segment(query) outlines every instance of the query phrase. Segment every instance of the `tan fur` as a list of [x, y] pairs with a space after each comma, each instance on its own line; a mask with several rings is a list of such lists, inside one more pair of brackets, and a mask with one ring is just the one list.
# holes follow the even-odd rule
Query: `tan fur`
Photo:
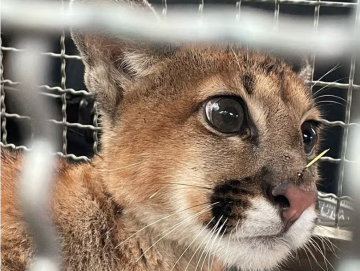
[[[263, 197], [262, 182], [265, 177], [269, 185], [275, 185], [282, 180], [288, 180], [306, 189], [314, 188], [317, 175], [315, 167], [305, 172], [303, 179], [299, 180], [297, 175], [312, 157], [306, 157], [303, 150], [300, 127], [305, 120], [318, 120], [320, 116], [314, 105], [309, 91], [300, 78], [305, 72], [295, 73], [290, 66], [271, 56], [230, 46], [203, 46], [190, 44], [173, 47], [117, 40], [99, 33], [91, 35], [75, 32], [74, 38], [84, 58], [86, 69], [85, 81], [90, 90], [96, 92], [103, 115], [102, 122], [104, 133], [102, 140], [102, 153], [88, 164], [69, 165], [61, 161], [54, 177], [55, 187], [51, 203], [51, 214], [59, 232], [62, 245], [64, 270], [171, 270], [178, 258], [196, 236], [196, 227], [209, 221], [213, 215], [208, 211], [193, 220], [194, 228], [186, 224], [170, 233], [145, 254], [139, 262], [134, 261], [173, 226], [190, 216], [202, 211], [209, 202], [214, 188], [226, 180], [243, 180], [251, 175], [252, 181], [243, 184], [249, 193], [245, 198]], [[1, 230], [2, 267], [6, 270], [24, 270], [34, 250], [31, 240], [21, 219], [21, 211], [18, 205], [16, 180], [21, 169], [21, 157], [2, 151]], [[202, 108], [203, 102], [216, 95], [235, 95], [242, 98], [257, 129], [256, 144], [245, 137], [224, 137], [206, 123]], [[197, 247], [197, 241], [178, 262], [174, 270], [184, 270]], [[176, 212], [180, 213], [160, 222], [139, 233], [119, 247], [117, 245], [146, 225]], [[253, 93], [245, 89], [244, 74], [251, 74]], [[202, 248], [190, 263], [189, 270], [195, 270]], [[212, 270], [220, 270], [227, 264], [218, 258]], [[247, 210], [240, 206], [234, 209], [234, 215], [245, 215]], [[136, 1], [146, 8], [146, 2]], [[236, 227], [233, 222], [228, 227]]]

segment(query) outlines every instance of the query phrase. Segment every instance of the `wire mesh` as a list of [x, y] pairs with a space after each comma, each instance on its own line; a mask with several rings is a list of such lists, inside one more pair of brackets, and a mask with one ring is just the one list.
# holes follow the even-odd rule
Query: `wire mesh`
[[[66, 69], [67, 61], [71, 60], [76, 61], [81, 61], [80, 55], [66, 54], [66, 42], [67, 38], [66, 33], [62, 31], [59, 42], [60, 44], [60, 53], [52, 52], [41, 52], [42, 56], [60, 60], [60, 64], [61, 80], [59, 85], [42, 85], [38, 87], [43, 91], [38, 95], [43, 95], [61, 101], [61, 120], [49, 118], [47, 122], [62, 126], [62, 142], [61, 151], [56, 152], [57, 155], [79, 161], [87, 161], [90, 157], [83, 155], [78, 155], [68, 152], [68, 129], [73, 127], [91, 132], [93, 141], [92, 146], [93, 155], [98, 153], [99, 143], [99, 133], [101, 129], [98, 124], [98, 113], [96, 109], [96, 102], [93, 103], [91, 113], [93, 117], [91, 124], [85, 124], [78, 122], [69, 122], [67, 113], [68, 97], [91, 98], [94, 95], [83, 89], [67, 88], [67, 73]], [[335, 222], [334, 226], [339, 227], [339, 218], [340, 211], [352, 206], [347, 203], [352, 199], [343, 194], [343, 185], [345, 177], [346, 164], [355, 162], [347, 158], [347, 151], [349, 136], [349, 129], [352, 127], [360, 127], [360, 123], [351, 122], [352, 99], [355, 91], [360, 91], [360, 85], [355, 83], [355, 74], [357, 66], [357, 55], [355, 51], [351, 57], [350, 71], [349, 75], [348, 82], [332, 82], [324, 80], [315, 80], [313, 72], [311, 83], [313, 87], [332, 87], [347, 91], [346, 98], [347, 102], [345, 110], [345, 115], [344, 119], [338, 120], [323, 120], [323, 123], [331, 127], [340, 127], [344, 130], [341, 146], [341, 153], [339, 157], [324, 156], [320, 161], [328, 162], [340, 165], [340, 172], [336, 195], [329, 193], [320, 193], [319, 198], [324, 199], [334, 200], [336, 205]], [[359, 3], [321, 1], [275, 0], [244, 0], [234, 2], [234, 8], [235, 12], [234, 21], [239, 23], [242, 13], [242, 4], [246, 2], [257, 2], [270, 3], [274, 5], [274, 19], [273, 30], [276, 32], [281, 25], [281, 20], [279, 20], [282, 5], [301, 5], [314, 7], [313, 32], [317, 34], [320, 18], [320, 10], [322, 7], [345, 8], [350, 8], [356, 10], [356, 18], [354, 26], [354, 34], [358, 36], [359, 28]], [[1, 62], [1, 129], [2, 133], [1, 140], [3, 146], [14, 149], [31, 150], [27, 146], [9, 143], [8, 140], [7, 119], [14, 119], [31, 121], [31, 117], [15, 113], [8, 112], [5, 104], [6, 98], [6, 92], [16, 92], [16, 87], [21, 86], [22, 83], [9, 78], [4, 78], [4, 67]], [[1, 44], [1, 54], [8, 52], [16, 53], [20, 54], [24, 52], [21, 48], [12, 47]], [[200, 21], [206, 11], [206, 1], [201, 0], [198, 4], [198, 12]], [[168, 16], [169, 6], [167, 0], [161, 0], [162, 17]], [[315, 71], [316, 54], [313, 52], [310, 62]]]
[[[348, 211], [353, 209], [350, 196], [344, 195], [343, 187], [347, 168], [346, 164], [355, 164], [354, 160], [348, 159], [347, 153], [350, 129], [353, 127], [360, 128], [360, 123], [352, 121], [351, 114], [354, 93], [360, 91], [360, 85], [355, 79], [357, 65], [357, 54], [353, 51], [351, 58], [349, 77], [347, 81], [339, 82], [333, 82], [322, 79], [315, 80], [313, 71], [311, 84], [313, 88], [318, 87], [322, 88], [331, 87], [346, 91], [346, 105], [344, 118], [337, 120], [324, 119], [323, 123], [330, 127], [340, 127], [343, 131], [340, 156], [336, 157], [332, 156], [323, 157], [321, 161], [340, 165], [340, 173], [337, 182], [337, 194], [328, 193], [319, 193], [319, 200], [322, 200], [322, 211], [331, 213], [329, 226], [341, 227], [340, 219], [346, 220], [349, 215]], [[68, 133], [71, 128], [76, 128], [90, 133], [92, 137], [92, 153], [97, 155], [99, 146], [99, 135], [101, 128], [98, 124], [98, 114], [95, 101], [91, 106], [92, 119], [90, 124], [69, 121], [69, 114], [67, 114], [69, 99], [80, 98], [80, 107], [87, 102], [83, 98], [93, 98], [92, 94], [83, 89], [69, 88], [67, 82], [67, 68], [68, 61], [81, 61], [81, 57], [73, 54], [67, 54], [66, 42], [68, 38], [64, 30], [62, 30], [59, 41], [60, 47], [60, 53], [54, 52], [41, 52], [41, 56], [59, 60], [61, 78], [59, 85], [50, 85], [46, 84], [39, 86], [40, 94], [49, 98], [61, 101], [61, 119], [48, 118], [48, 122], [61, 127], [61, 136], [62, 140], [61, 149], [54, 154], [78, 161], [87, 161], [90, 157], [69, 152], [68, 143]], [[354, 34], [359, 36], [359, 5], [359, 1], [356, 3], [323, 1], [319, 0], [311, 1], [285, 0], [243, 0], [234, 2], [234, 22], [240, 23], [242, 12], [242, 4], [252, 2], [259, 2], [272, 4], [274, 8], [273, 19], [273, 31], [278, 31], [281, 26], [281, 9], [283, 5], [290, 5], [309, 6], [314, 8], [313, 24], [312, 31], [317, 34], [320, 20], [320, 11], [323, 7], [342, 8], [350, 8], [356, 11]], [[7, 111], [6, 102], [7, 93], [17, 92], [23, 82], [4, 77], [4, 66], [2, 61], [1, 66], [1, 130], [2, 134], [1, 139], [2, 146], [14, 149], [31, 150], [27, 146], [8, 142], [7, 120], [13, 119], [31, 122], [33, 118], [29, 116]], [[3, 61], [3, 54], [9, 52], [18, 54], [25, 53], [22, 49], [4, 45], [1, 43], [1, 56]], [[201, 20], [206, 13], [207, 1], [201, 0], [198, 3], [198, 15]], [[161, 0], [162, 17], [167, 18], [170, 7], [166, 0]], [[352, 239], [348, 232], [339, 231], [334, 233], [332, 237], [347, 240]], [[316, 70], [316, 54], [312, 53], [310, 62], [314, 70]], [[334, 216], [335, 223], [332, 223], [332, 216]], [[61, 0], [63, 7], [65, 2]]]

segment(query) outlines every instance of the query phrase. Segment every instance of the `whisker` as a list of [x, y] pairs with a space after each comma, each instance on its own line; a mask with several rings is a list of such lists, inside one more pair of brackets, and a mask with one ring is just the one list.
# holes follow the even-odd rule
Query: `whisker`
[[[187, 188], [196, 188], [210, 190], [213, 188], [203, 186], [187, 184], [174, 182], [165, 183], [161, 183], [157, 182], [158, 183], [150, 182], [148, 183], [154, 184], [158, 184], [171, 185], [175, 184], [176, 185], [185, 186], [183, 187], [178, 188], [174, 188], [171, 190], [175, 190]], [[149, 198], [150, 199], [151, 199], [157, 195], [161, 190], [165, 189], [165, 187], [161, 187], [161, 188], [152, 194]], [[142, 184], [144, 184], [143, 182]]]
[[288, 257], [289, 259], [294, 261], [296, 259], [293, 253], [290, 253]]
[[307, 245], [304, 245], [303, 251], [304, 251], [307, 257], [311, 270], [313, 270], [311, 262], [307, 252], [308, 248]]
[[[212, 233], [209, 238], [204, 248], [203, 249], [199, 259], [195, 268], [195, 271], [196, 271], [199, 266], [199, 265], [201, 261], [202, 257], [204, 254], [205, 253], [205, 256], [203, 261], [202, 266], [204, 266], [204, 263], [206, 259], [206, 257], [208, 254], [208, 252], [204, 253], [207, 249], [209, 244], [210, 241], [211, 243], [212, 236], [216, 233], [216, 229], [218, 225], [221, 220], [222, 217], [220, 217], [217, 222], [215, 226], [212, 229]], [[202, 267], [201, 268], [202, 270]]]
[[[212, 262], [214, 262], [211, 259], [211, 254], [213, 254], [212, 257], [213, 255], [213, 259], [214, 261], [215, 255], [215, 253], [217, 249], [216, 247], [214, 253], [212, 252], [213, 246], [219, 235], [222, 229], [225, 225], [228, 219], [226, 218], [224, 222], [220, 227], [210, 247], [209, 254], [208, 263], [208, 267], [209, 269], [209, 266], [211, 271]], [[219, 247], [221, 238], [220, 239], [218, 243], [217, 242], [217, 247]], [[224, 236], [224, 235], [225, 231], [222, 235], [220, 236]]]
[[231, 234], [232, 236], [233, 231], [230, 231], [230, 233], [228, 239], [228, 243], [227, 248], [231, 247], [230, 246]]
[[327, 264], [326, 259], [321, 250], [319, 251], [320, 250], [316, 247], [313, 239], [310, 239], [309, 242], [316, 251], [320, 253], [321, 257], [322, 255], [324, 260], [326, 271], [328, 271], [328, 267]]
[[152, 198], [159, 193], [164, 187], [162, 187], [162, 188], [158, 190], [149, 197], [150, 200]]
[[[160, 192], [164, 190], [165, 188], [166, 187], [162, 187], [159, 189], [150, 196], [149, 199], [152, 199], [153, 198], [159, 194], [161, 194]], [[178, 191], [183, 189], [187, 189], [194, 188], [190, 186], [191, 187], [184, 186], [186, 187], [179, 187], [171, 188], [171, 191]], [[209, 188], [196, 187], [195, 188], [196, 188], [203, 189], [207, 189]]]
[[324, 249], [323, 251], [320, 246], [314, 241], [316, 240], [311, 239], [310, 241], [312, 242], [316, 250], [323, 256], [324, 262], [326, 266], [327, 270], [328, 270], [327, 264], [329, 264], [331, 268], [335, 271], [335, 269], [333, 265], [331, 263], [326, 257], [326, 251], [325, 247], [323, 247]]
[[[208, 260], [207, 265], [209, 269], [210, 266], [211, 258], [212, 250], [213, 246], [219, 235], [222, 229], [225, 225], [228, 219], [226, 219], [222, 225], [221, 225], [216, 234], [213, 240], [209, 249], [208, 258]], [[202, 267], [201, 270], [203, 270]], [[220, 219], [221, 221], [221, 218]], [[206, 257], [205, 258], [206, 260]]]
[[203, 228], [197, 235], [194, 239], [184, 251], [179, 257], [177, 261], [175, 263], [170, 271], [172, 271], [175, 267], [176, 265], [180, 260], [186, 252], [191, 246], [200, 235], [210, 224], [215, 218], [214, 216]]
[[336, 83], [344, 79], [349, 78], [347, 77], [342, 77], [344, 78], [340, 78], [332, 82], [330, 82], [324, 86], [322, 87], [314, 93], [313, 92], [312, 97], [316, 97], [317, 93], [318, 94], [331, 85], [331, 84]]
[[335, 254], [327, 244], [324, 240], [324, 239], [318, 236], [314, 236], [317, 238], [321, 241], [323, 248], [323, 249], [326, 253], [326, 248], [329, 248], [332, 253], [332, 254], [336, 255]]
[[237, 236], [237, 240], [240, 244], [241, 243], [239, 239], [238, 228], [239, 222], [240, 224], [240, 219], [238, 219], [236, 226], [235, 230], [236, 228], [236, 236], [237, 234], [236, 238]]
[[193, 219], [199, 216], [210, 209], [214, 204], [218, 204], [216, 203], [214, 203], [206, 207], [201, 211], [191, 216], [177, 224], [176, 227], [174, 227], [160, 238], [147, 249], [144, 251], [136, 261], [137, 263], [146, 253], [147, 252], [164, 238], [170, 234], [172, 232], [188, 221]]
[[[166, 233], [171, 230], [175, 228], [181, 223], [183, 223], [192, 219], [191, 217], [195, 218], [198, 213], [200, 215], [199, 213], [202, 212], [207, 211], [204, 209], [210, 210], [213, 205], [219, 203], [217, 202], [215, 203], [214, 203], [202, 209], [202, 210], [195, 214], [190, 217], [189, 217], [184, 220], [179, 222], [172, 226], [168, 229], [167, 229]], [[154, 237], [157, 238], [164, 234], [162, 233], [161, 233], [157, 235]], [[193, 217], [194, 215], [195, 217]]]
[[231, 45], [230, 48], [236, 60], [236, 62], [240, 70], [241, 70], [240, 62], [239, 61], [238, 57], [232, 47]]
[[211, 187], [196, 185], [181, 183], [175, 182], [171, 182], [169, 183], [155, 183], [158, 184], [167, 184], [171, 185], [172, 184], [184, 186], [192, 188], [198, 188], [210, 190], [212, 189]]
[[298, 255], [298, 250], [296, 250], [294, 251], [296, 259], [300, 264], [299, 253]]
[[154, 184], [171, 185], [175, 185], [186, 186], [192, 188], [199, 188], [203, 189], [212, 190], [213, 188], [205, 186], [189, 184], [176, 182], [154, 182], [150, 181], [148, 182], [144, 182], [132, 183], [128, 183], [125, 185], [132, 186], [137, 186], [147, 184]]
[[189, 267], [192, 260], [195, 256], [198, 251], [203, 243], [206, 241], [207, 237], [211, 234], [214, 229], [215, 229], [216, 225], [209, 231], [209, 232], [201, 243], [200, 243], [190, 259], [185, 269], [185, 271], [187, 271], [188, 267]]
[[338, 96], [334, 95], [324, 95], [316, 97], [315, 97], [314, 101], [315, 101], [320, 98], [327, 97], [331, 97], [336, 98], [345, 102], [346, 104], [347, 102], [347, 100]]
[[340, 105], [345, 107], [345, 105], [339, 102], [333, 101], [319, 101], [314, 104], [316, 106], [323, 103], [331, 103]]
[[[324, 271], [325, 271], [325, 270], [318, 261], [315, 256], [311, 250], [310, 248], [308, 251], [314, 260], [317, 265]], [[311, 244], [313, 243], [308, 243]]]
[[205, 203], [204, 203], [190, 207], [187, 208], [176, 212], [174, 213], [161, 218], [145, 226], [133, 234], [131, 235], [123, 241], [116, 246], [115, 245], [115, 249], [119, 247], [120, 246], [125, 243], [132, 238], [132, 237], [141, 232], [147, 228], [161, 221], [171, 217], [179, 214], [180, 213], [193, 208], [198, 207], [209, 203], [207, 202]]
[[315, 86], [316, 84], [317, 83], [327, 75], [336, 70], [340, 68], [341, 67], [343, 66], [338, 65], [341, 63], [337, 63], [337, 64], [322, 76], [315, 82], [314, 83], [311, 87]]
[[[329, 238], [323, 236], [315, 235], [314, 236], [320, 240], [321, 240], [322, 243], [325, 244], [326, 247], [328, 247], [332, 254], [338, 259], [340, 259], [340, 258], [337, 254], [335, 250], [334, 246], [340, 251], [341, 251], [340, 248], [339, 248], [333, 244]], [[319, 224], [318, 226], [320, 226]]]
[[[345, 252], [343, 251], [337, 246], [327, 237], [319, 235], [314, 235], [319, 238], [323, 238], [325, 240], [323, 241], [328, 241], [330, 243], [334, 250], [334, 247], [341, 252]], [[327, 230], [327, 228], [321, 225], [317, 225], [317, 226], [322, 228], [326, 230]]]
[[216, 254], [219, 248], [221, 240], [223, 239], [224, 235], [227, 230], [227, 227], [226, 227], [220, 238], [220, 239], [214, 251], [213, 256], [210, 267], [209, 271], [210, 270], [212, 270], [212, 267], [215, 260]]
[[343, 252], [340, 248], [333, 243], [328, 237], [322, 237], [325, 243], [328, 244], [329, 249], [330, 249], [335, 256], [339, 259], [341, 258], [336, 254], [335, 248], [336, 249], [341, 252]]
[[125, 169], [141, 164], [141, 162], [136, 162], [138, 163], [135, 163], [124, 166], [112, 169], [104, 169], [98, 168], [97, 170], [101, 172], [109, 172], [118, 171], [124, 169]]

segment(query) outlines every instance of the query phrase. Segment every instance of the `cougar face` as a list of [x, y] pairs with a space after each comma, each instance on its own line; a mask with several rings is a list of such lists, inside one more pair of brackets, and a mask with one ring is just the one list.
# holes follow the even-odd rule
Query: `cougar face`
[[[104, 128], [101, 171], [104, 186], [113, 199], [138, 221], [152, 227], [154, 232], [169, 240], [177, 242], [197, 253], [215, 257], [226, 266], [234, 266], [247, 270], [265, 270], [278, 266], [291, 252], [304, 245], [310, 239], [316, 218], [315, 207], [317, 173], [315, 167], [305, 168], [307, 163], [315, 156], [318, 144], [320, 114], [314, 106], [310, 91], [305, 85], [307, 70], [295, 68], [274, 57], [233, 46], [213, 46], [187, 45], [169, 46], [119, 40], [105, 35], [74, 32], [73, 36], [84, 59], [86, 70], [85, 80], [88, 88], [96, 93], [102, 115], [102, 124]], [[145, 13], [152, 11], [147, 3], [141, 2], [138, 7]]]

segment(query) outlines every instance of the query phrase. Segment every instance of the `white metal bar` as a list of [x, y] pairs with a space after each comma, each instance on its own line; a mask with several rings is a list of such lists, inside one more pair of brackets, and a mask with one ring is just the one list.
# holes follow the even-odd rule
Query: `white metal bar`
[[243, 2], [256, 2], [269, 3], [273, 3], [277, 1], [281, 4], [301, 5], [308, 6], [324, 6], [331, 7], [350, 8], [355, 8], [357, 7], [357, 3], [349, 3], [337, 1], [332, 2], [330, 1], [322, 1], [304, 0], [243, 0]]
[[[0, 72], [1, 84], [1, 111], [2, 115], [6, 111], [5, 100], [4, 78], [3, 74], [4, 72], [3, 57], [3, 53], [1, 50], [1, 68]], [[1, 138], [1, 142], [4, 142], [2, 143], [7, 144], [7, 133], [6, 124], [7, 122], [6, 117], [2, 117], [1, 120], [1, 134], [2, 132]], [[1, 41], [2, 43], [2, 40]]]
[[[345, 125], [350, 123], [351, 111], [352, 102], [353, 94], [353, 89], [355, 74], [355, 69], [356, 61], [358, 56], [358, 52], [354, 51], [351, 57], [351, 61], [349, 79], [349, 86], [347, 92], [346, 106], [345, 117]], [[342, 196], [343, 192], [343, 187], [345, 172], [345, 161], [347, 153], [348, 144], [349, 126], [345, 126], [344, 129], [341, 147], [341, 154], [340, 173], [338, 182], [337, 193], [338, 196]], [[355, 24], [353, 37], [357, 38], [359, 37], [360, 25], [360, 10], [359, 6], [360, 0], [358, 0], [358, 4], [356, 12]], [[339, 217], [340, 201], [337, 205], [336, 220], [336, 226], [340, 225], [339, 224]]]
[[[66, 100], [67, 94], [66, 92], [61, 95], [62, 107], [61, 106], [62, 115], [62, 122], [64, 123], [62, 133], [62, 151], [66, 156], [67, 152], [67, 127], [65, 124], [67, 120], [67, 114], [66, 110], [67, 106], [67, 102]], [[60, 69], [61, 75], [61, 82], [60, 84], [62, 89], [66, 89], [66, 60], [64, 56], [66, 52], [65, 43], [65, 32], [63, 28], [62, 33], [60, 38], [61, 56], [61, 65]], [[61, 0], [61, 8], [63, 11], [65, 7], [64, 0]]]
[[[57, 58], [61, 58], [64, 57], [66, 59], [71, 59], [82, 60], [81, 56], [76, 55], [58, 54], [51, 52], [42, 52], [39, 54], [43, 55], [50, 56]], [[1, 50], [3, 51], [18, 52], [24, 52], [24, 50], [22, 49], [18, 49], [13, 47], [9, 47], [1, 46]]]
[[[239, 24], [230, 23], [228, 19], [228, 13], [220, 10], [207, 9], [207, 16], [203, 18], [202, 23], [198, 23], [198, 18], [194, 18], [183, 12], [174, 13], [172, 17], [165, 22], [154, 22], [143, 16], [135, 16], [135, 12], [118, 5], [110, 7], [97, 5], [95, 10], [93, 6], [76, 4], [71, 12], [67, 10], [60, 12], [56, 2], [47, 3], [35, 1], [27, 2], [21, 2], [14, 0], [3, 0], [2, 5], [2, 21], [4, 27], [20, 28], [23, 30], [52, 31], [70, 27], [77, 29], [87, 30], [91, 29], [106, 30], [108, 34], [127, 36], [155, 41], [179, 42], [194, 41], [216, 42], [218, 41], [245, 42], [251, 45], [267, 48], [276, 48], [284, 50], [290, 50], [296, 48], [309, 52], [315, 52], [321, 55], [333, 56], [350, 51], [360, 50], [360, 41], [349, 34], [346, 27], [341, 26], [348, 19], [340, 18], [333, 19], [327, 18], [322, 19], [326, 27], [316, 35], [309, 34], [301, 19], [282, 16], [282, 23], [285, 27], [276, 32], [269, 32], [267, 27], [273, 19], [268, 13], [246, 10], [247, 20]], [[244, 8], [241, 13], [244, 14]]]
[[[65, 155], [64, 154], [60, 152], [55, 152], [57, 153], [52, 152], [50, 154], [62, 157], [63, 158], [67, 158], [71, 159], [75, 161], [84, 161], [89, 162], [90, 160], [88, 157], [84, 156], [77, 156], [73, 154], [69, 154]], [[4, 143], [0, 142], [0, 146], [4, 148], [10, 148], [14, 150], [21, 150], [26, 151], [28, 152], [33, 150], [34, 149], [23, 145], [7, 144], [2, 144]]]
[[[27, 49], [27, 53], [13, 55], [9, 59], [19, 64], [15, 66], [10, 66], [10, 73], [21, 79], [25, 83], [21, 86], [23, 93], [23, 97], [19, 98], [15, 96], [17, 106], [27, 111], [31, 115], [37, 135], [36, 139], [30, 141], [34, 149], [24, 159], [24, 164], [20, 175], [19, 190], [19, 198], [24, 220], [31, 235], [36, 249], [29, 266], [29, 271], [58, 271], [61, 259], [60, 254], [60, 245], [57, 241], [57, 234], [55, 228], [52, 227], [52, 222], [48, 214], [48, 202], [52, 187], [54, 160], [49, 154], [54, 148], [56, 140], [56, 130], [50, 128], [45, 121], [47, 116], [51, 113], [52, 109], [51, 105], [40, 95], [34, 95], [38, 90], [39, 82], [43, 81], [49, 66], [49, 60], [44, 58], [38, 60], [37, 53], [47, 49], [49, 44], [47, 40], [42, 36], [24, 36], [17, 40], [17, 43]], [[31, 65], [36, 62], [36, 66]]]

